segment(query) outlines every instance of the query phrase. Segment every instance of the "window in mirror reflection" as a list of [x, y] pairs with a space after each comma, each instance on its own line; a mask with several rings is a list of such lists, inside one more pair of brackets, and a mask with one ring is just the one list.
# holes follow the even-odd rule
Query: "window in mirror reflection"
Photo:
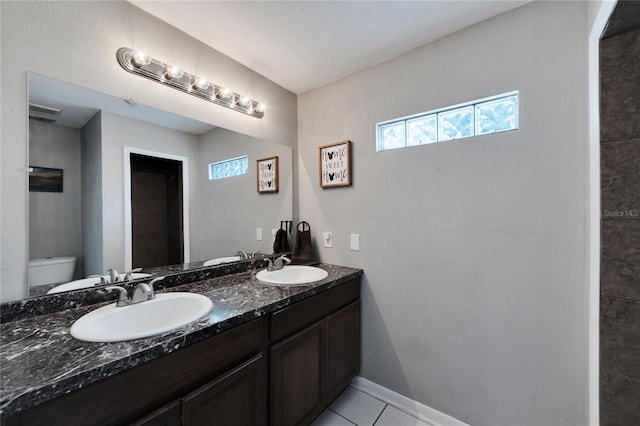
[[248, 156], [245, 155], [209, 164], [209, 180], [225, 178], [247, 174], [248, 174]]

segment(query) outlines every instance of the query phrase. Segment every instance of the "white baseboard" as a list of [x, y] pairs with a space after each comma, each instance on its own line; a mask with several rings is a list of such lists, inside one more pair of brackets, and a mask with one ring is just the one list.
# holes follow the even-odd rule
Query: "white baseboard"
[[468, 424], [430, 407], [420, 403], [359, 376], [356, 376], [352, 381], [351, 386], [384, 402], [392, 406], [434, 426], [469, 426]]

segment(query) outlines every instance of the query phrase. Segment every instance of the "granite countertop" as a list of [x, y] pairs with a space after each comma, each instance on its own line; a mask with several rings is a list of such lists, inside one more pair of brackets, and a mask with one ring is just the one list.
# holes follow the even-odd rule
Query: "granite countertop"
[[73, 391], [189, 345], [203, 340], [268, 313], [346, 282], [361, 275], [363, 270], [326, 264], [320, 264], [329, 274], [325, 280], [302, 286], [283, 287], [262, 283], [255, 278], [256, 269], [176, 286], [158, 292], [187, 291], [205, 295], [213, 301], [214, 307], [208, 316], [192, 324], [158, 336], [116, 343], [92, 343], [76, 340], [69, 333], [69, 329], [75, 320], [105, 303], [64, 310], [3, 323], [0, 327], [0, 414], [9, 415]]

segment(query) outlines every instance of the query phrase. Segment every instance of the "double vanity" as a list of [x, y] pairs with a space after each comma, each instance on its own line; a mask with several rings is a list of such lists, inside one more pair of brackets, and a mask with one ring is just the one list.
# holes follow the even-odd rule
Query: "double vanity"
[[[158, 425], [192, 425], [215, 424], [244, 425], [282, 425], [309, 424], [346, 387], [360, 368], [360, 283], [362, 270], [325, 264], [317, 266], [321, 272], [287, 267], [278, 274], [265, 274], [266, 260], [171, 272], [156, 288], [156, 299], [139, 303], [149, 310], [123, 321], [124, 327], [148, 329], [156, 314], [158, 322], [172, 316], [151, 304], [182, 297], [183, 292], [200, 296], [214, 307], [194, 322], [151, 337], [105, 343], [82, 341], [71, 336], [69, 328], [80, 318], [97, 310], [139, 308], [136, 304], [115, 309], [116, 294], [101, 290], [63, 294], [49, 299], [50, 307], [30, 310], [29, 304], [4, 306], [0, 354], [1, 394], [0, 406], [2, 425], [108, 425], [115, 424]], [[313, 273], [325, 273], [326, 277], [307, 284], [297, 285], [299, 281], [314, 281]], [[182, 311], [191, 309], [189, 302], [181, 309], [171, 303], [167, 306]], [[108, 332], [118, 334], [118, 325], [108, 325]], [[126, 338], [127, 329], [114, 340]]]

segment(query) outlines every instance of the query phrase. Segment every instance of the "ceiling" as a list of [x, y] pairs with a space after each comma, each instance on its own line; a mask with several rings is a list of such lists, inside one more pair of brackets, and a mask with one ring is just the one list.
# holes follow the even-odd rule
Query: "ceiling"
[[215, 128], [214, 126], [185, 117], [136, 103], [131, 100], [126, 100], [72, 84], [42, 76], [35, 73], [29, 73], [29, 102], [38, 105], [63, 110], [54, 124], [74, 128], [81, 128], [99, 111], [106, 111], [155, 124], [160, 126], [195, 134], [202, 134]]
[[532, 0], [510, 0], [488, 1], [484, 0], [412, 1], [168, 1], [128, 0], [133, 4], [239, 62], [294, 93], [300, 94], [337, 80], [469, 26], [525, 4]]

